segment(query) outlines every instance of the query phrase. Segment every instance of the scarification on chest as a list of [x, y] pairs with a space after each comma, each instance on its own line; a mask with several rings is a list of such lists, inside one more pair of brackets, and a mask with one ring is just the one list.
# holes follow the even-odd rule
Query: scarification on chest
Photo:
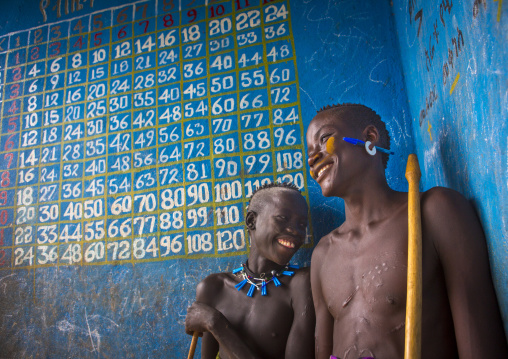
[[[375, 311], [379, 311], [384, 304], [394, 309], [404, 303], [401, 283], [405, 283], [405, 268], [391, 258], [384, 258], [379, 261], [379, 257], [377, 263], [371, 263], [370, 266], [364, 267], [364, 271], [355, 274], [351, 267], [342, 266], [333, 271], [335, 273], [341, 273], [338, 280], [328, 277], [328, 284], [324, 290], [324, 294], [328, 304], [329, 311], [337, 317], [344, 315], [349, 315], [357, 312], [363, 308], [370, 308]], [[330, 282], [336, 283], [341, 282], [338, 290], [332, 286]]]
[[360, 286], [357, 285], [355, 289], [346, 299], [343, 303], [342, 306], [342, 308], [345, 308], [353, 298], [358, 291], [360, 287]]

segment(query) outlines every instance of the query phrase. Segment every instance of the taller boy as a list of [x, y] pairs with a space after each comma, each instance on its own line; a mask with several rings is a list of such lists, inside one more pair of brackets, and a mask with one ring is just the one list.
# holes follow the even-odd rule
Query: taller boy
[[[381, 150], [389, 148], [390, 140], [384, 124], [376, 113], [363, 105], [347, 104], [328, 107], [320, 111], [311, 122], [307, 131], [308, 161], [313, 178], [318, 182], [324, 195], [344, 198], [346, 218], [342, 225], [320, 240], [312, 255], [311, 274], [312, 290], [316, 312], [316, 359], [373, 357], [379, 359], [403, 358], [406, 293], [407, 251], [407, 193], [393, 191], [388, 185], [384, 174], [388, 156]], [[421, 194], [421, 205], [423, 244], [423, 285], [422, 358], [442, 359], [457, 358], [508, 358], [508, 352], [497, 302], [491, 278], [485, 241], [481, 226], [473, 210], [465, 198], [455, 191], [443, 188], [434, 188]], [[364, 147], [355, 143], [367, 143]]]

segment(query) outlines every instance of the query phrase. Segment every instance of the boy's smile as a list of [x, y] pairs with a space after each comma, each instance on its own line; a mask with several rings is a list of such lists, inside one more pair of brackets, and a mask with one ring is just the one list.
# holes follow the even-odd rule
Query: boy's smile
[[333, 165], [333, 163], [329, 163], [321, 165], [317, 167], [316, 166], [317, 176], [315, 176], [315, 180], [319, 183], [323, 178], [323, 174], [325, 174], [325, 172], [330, 172], [327, 170], [330, 170]]
[[289, 237], [285, 237], [283, 238], [279, 238], [277, 239], [278, 243], [287, 248], [291, 248], [291, 249], [295, 248], [295, 243], [294, 245], [293, 239], [287, 238]]

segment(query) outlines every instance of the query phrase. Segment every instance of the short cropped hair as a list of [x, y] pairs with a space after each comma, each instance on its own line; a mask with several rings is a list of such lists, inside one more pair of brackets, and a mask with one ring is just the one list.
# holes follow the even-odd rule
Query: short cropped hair
[[265, 184], [257, 188], [253, 193], [249, 202], [248, 211], [252, 211], [258, 213], [262, 210], [264, 206], [263, 195], [271, 191], [278, 189], [285, 189], [295, 191], [301, 195], [300, 189], [294, 184], [289, 182], [283, 182], [281, 183], [275, 182], [266, 184]]
[[[364, 105], [349, 103], [345, 103], [343, 104], [339, 104], [329, 105], [322, 108], [316, 113], [318, 113], [331, 111], [335, 117], [342, 117], [362, 131], [369, 125], [372, 125], [376, 127], [380, 135], [379, 142], [379, 146], [386, 149], [390, 149], [390, 137], [385, 124], [381, 119], [381, 118], [375, 111]], [[385, 153], [381, 153], [383, 165], [386, 170], [389, 155]]]

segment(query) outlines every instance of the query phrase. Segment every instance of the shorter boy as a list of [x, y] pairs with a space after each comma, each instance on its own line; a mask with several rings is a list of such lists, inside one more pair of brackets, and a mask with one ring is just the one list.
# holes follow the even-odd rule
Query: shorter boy
[[304, 242], [306, 234], [308, 208], [305, 200], [296, 186], [286, 183], [261, 186], [252, 196], [245, 221], [249, 233], [251, 245], [248, 261], [231, 273], [216, 273], [205, 278], [197, 287], [196, 301], [188, 310], [186, 321], [186, 332], [192, 335], [193, 331], [203, 332], [201, 351], [203, 359], [215, 359], [218, 353], [222, 359], [274, 358], [314, 358], [314, 336], [315, 320], [308, 268], [298, 269], [288, 265], [289, 261]]

